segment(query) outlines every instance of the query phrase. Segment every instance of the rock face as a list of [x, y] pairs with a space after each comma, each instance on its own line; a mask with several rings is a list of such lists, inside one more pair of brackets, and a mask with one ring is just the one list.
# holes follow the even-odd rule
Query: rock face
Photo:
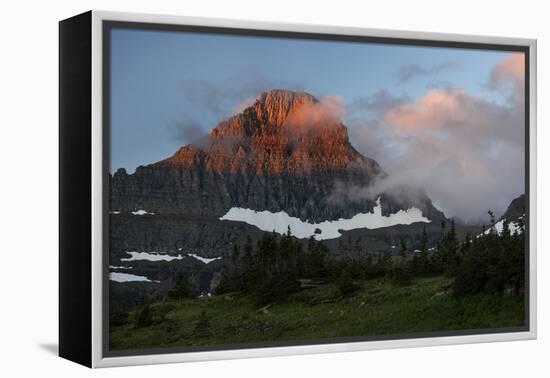
[[526, 215], [526, 207], [525, 194], [522, 194], [511, 202], [504, 214], [502, 215], [501, 219], [505, 218], [511, 221], [517, 219], [522, 216]]
[[[366, 187], [386, 175], [377, 162], [362, 155], [350, 144], [346, 127], [340, 122], [337, 106], [317, 99], [307, 93], [282, 90], [273, 90], [263, 94], [241, 113], [224, 120], [211, 130], [207, 139], [199, 144], [183, 146], [173, 156], [151, 165], [138, 167], [133, 175], [120, 168], [111, 178], [111, 210], [126, 211], [141, 209], [158, 213], [205, 217], [221, 217], [232, 207], [239, 207], [276, 212], [285, 211], [292, 216], [316, 222], [350, 217], [359, 212], [369, 212], [375, 204], [374, 198], [357, 201], [334, 201], [334, 187]], [[406, 203], [381, 193], [383, 213], [387, 214], [412, 206], [418, 206], [430, 219], [439, 219], [444, 217], [424, 194], [419, 195], [415, 201]]]
[[179, 214], [157, 214], [149, 216], [137, 216], [129, 214], [110, 215], [110, 238], [111, 261], [112, 265], [119, 265], [120, 258], [127, 257], [126, 251], [146, 251], [165, 252], [173, 255], [193, 253], [203, 257], [217, 257], [229, 255], [232, 243], [244, 244], [247, 235], [256, 240], [261, 236], [262, 232], [256, 228], [241, 222], [223, 222], [213, 218], [205, 218], [189, 217]]

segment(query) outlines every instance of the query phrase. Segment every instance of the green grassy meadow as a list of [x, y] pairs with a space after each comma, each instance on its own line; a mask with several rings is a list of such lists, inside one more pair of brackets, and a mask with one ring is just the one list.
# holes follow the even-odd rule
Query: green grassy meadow
[[148, 326], [139, 326], [137, 319], [143, 307], [136, 307], [130, 312], [128, 320], [124, 325], [112, 327], [110, 334], [110, 349], [115, 350], [167, 347], [202, 346], [279, 341], [307, 340], [338, 337], [385, 335], [422, 332], [464, 330], [523, 326], [524, 322], [524, 296], [507, 296], [482, 292], [471, 296], [456, 297], [450, 288], [451, 281], [445, 275], [424, 278], [416, 278], [408, 285], [399, 286], [384, 278], [358, 282], [360, 289], [344, 297], [335, 285], [329, 284], [307, 289], [291, 294], [284, 299], [264, 306], [258, 305], [252, 297], [233, 293], [208, 297], [177, 300], [162, 299], [149, 304], [150, 321]]

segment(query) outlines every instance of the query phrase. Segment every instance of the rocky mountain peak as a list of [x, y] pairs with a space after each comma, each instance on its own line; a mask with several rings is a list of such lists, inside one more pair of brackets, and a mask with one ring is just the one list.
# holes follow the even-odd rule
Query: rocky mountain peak
[[296, 92], [287, 90], [275, 89], [270, 91], [264, 92], [249, 106], [244, 109], [241, 113], [237, 114], [222, 121], [210, 131], [209, 135], [214, 138], [233, 137], [249, 137], [260, 134], [280, 133], [284, 126], [288, 124], [288, 120], [294, 116], [309, 109], [319, 103], [315, 97], [305, 92]]
[[306, 107], [320, 103], [316, 98], [309, 94], [304, 92], [296, 92], [285, 90], [276, 89], [262, 93], [252, 106], [257, 115], [258, 119], [262, 120], [264, 124], [271, 126], [276, 126], [281, 127], [290, 115]]
[[210, 131], [208, 141], [201, 146], [189, 145], [182, 148], [171, 157], [161, 162], [162, 165], [181, 166], [202, 166], [209, 170], [234, 172], [251, 170], [257, 173], [278, 173], [287, 172], [296, 173], [307, 171], [340, 168], [356, 168], [367, 171], [371, 176], [381, 172], [377, 163], [359, 154], [350, 143], [346, 127], [341, 123], [336, 104], [321, 102], [309, 93], [275, 89], [263, 93], [248, 107], [241, 112], [222, 121]]
[[507, 218], [510, 222], [516, 220], [520, 217], [524, 216], [526, 213], [526, 207], [527, 205], [526, 201], [525, 194], [521, 194], [520, 196], [512, 200], [512, 201], [502, 216], [501, 219]]

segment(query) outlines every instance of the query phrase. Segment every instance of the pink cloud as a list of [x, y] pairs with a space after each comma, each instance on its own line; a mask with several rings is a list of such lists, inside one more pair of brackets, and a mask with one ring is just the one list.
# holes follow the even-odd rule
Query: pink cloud
[[342, 98], [338, 96], [324, 96], [319, 102], [302, 105], [298, 110], [290, 114], [285, 121], [284, 127], [292, 131], [307, 132], [312, 129], [332, 129], [339, 126], [341, 123], [342, 111]]
[[436, 90], [431, 90], [421, 97], [411, 103], [404, 103], [387, 110], [384, 115], [384, 119], [388, 125], [405, 131], [407, 130], [411, 131], [418, 128], [425, 127], [436, 127], [451, 122], [463, 122], [467, 115], [459, 97], [465, 94], [461, 91], [457, 89], [444, 90], [438, 89]]
[[519, 104], [523, 104], [524, 94], [525, 68], [525, 58], [524, 53], [511, 53], [502, 61], [493, 68], [490, 75], [488, 87], [493, 90], [498, 91], [507, 96], [509, 101]]
[[494, 81], [515, 79], [519, 79], [523, 80], [525, 72], [524, 64], [525, 60], [524, 53], [512, 53], [505, 58], [502, 62], [496, 65], [493, 69], [491, 73], [491, 80]]

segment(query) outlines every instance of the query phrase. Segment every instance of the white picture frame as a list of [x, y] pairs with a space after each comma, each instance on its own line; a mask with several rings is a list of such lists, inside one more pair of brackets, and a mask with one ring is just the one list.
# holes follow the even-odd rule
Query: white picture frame
[[[91, 248], [88, 252], [91, 260], [90, 271], [91, 279], [89, 296], [91, 312], [89, 361], [80, 362], [93, 368], [166, 363], [187, 362], [335, 352], [361, 351], [381, 349], [431, 346], [535, 339], [537, 335], [536, 266], [537, 183], [536, 138], [536, 97], [537, 47], [536, 40], [531, 39], [498, 37], [359, 28], [260, 22], [252, 21], [116, 12], [92, 11], [87, 14], [91, 27], [90, 55], [91, 59], [91, 171], [91, 229], [89, 233]], [[528, 283], [529, 309], [528, 330], [519, 332], [492, 333], [434, 337], [419, 337], [399, 339], [275, 347], [236, 349], [174, 353], [161, 353], [119, 356], [107, 356], [104, 349], [105, 327], [104, 321], [105, 265], [103, 249], [105, 204], [104, 199], [105, 184], [103, 143], [105, 130], [104, 126], [103, 99], [104, 88], [103, 71], [104, 32], [103, 24], [107, 21], [142, 23], [164, 25], [181, 25], [281, 32], [323, 34], [442, 42], [446, 44], [462, 43], [524, 46], [528, 55], [529, 88], [528, 99], [528, 130], [529, 140], [525, 140], [529, 151], [528, 171], [529, 177], [529, 214], [528, 224], [529, 236]]]

